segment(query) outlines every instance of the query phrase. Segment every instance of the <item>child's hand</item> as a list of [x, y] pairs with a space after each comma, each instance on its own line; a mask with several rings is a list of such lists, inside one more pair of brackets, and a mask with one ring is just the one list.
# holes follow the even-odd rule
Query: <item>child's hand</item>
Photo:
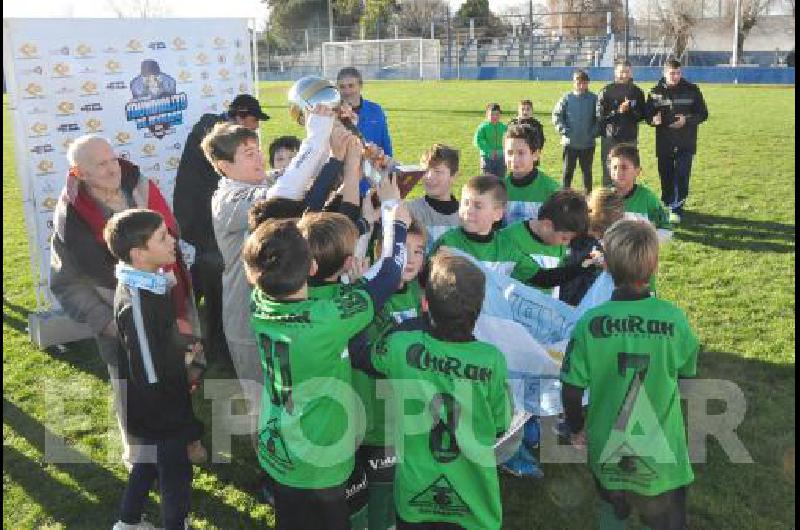
[[339, 107], [339, 119], [342, 120], [348, 121], [354, 126], [356, 126], [358, 122], [358, 116], [349, 104], [343, 102]]
[[588, 258], [583, 261], [581, 265], [585, 268], [592, 266], [596, 266], [601, 267], [605, 270], [606, 266], [603, 253], [599, 249], [595, 248], [589, 254]]
[[662, 123], [662, 116], [661, 112], [657, 112], [654, 116], [652, 121], [653, 125], [661, 125]]
[[353, 283], [364, 275], [365, 271], [370, 267], [369, 259], [366, 257], [362, 258], [354, 257], [350, 265], [346, 271], [346, 273], [349, 279], [350, 283]]
[[683, 115], [678, 114], [680, 115], [676, 115], [676, 121], [675, 121], [668, 126], [669, 127], [675, 129], [681, 128], [685, 126], [686, 122], [686, 117]]
[[357, 141], [357, 138], [339, 122], [334, 122], [330, 137], [330, 142], [331, 155], [338, 160], [343, 161], [354, 137]]
[[382, 203], [394, 199], [399, 200], [401, 197], [400, 190], [394, 178], [382, 178], [378, 184], [376, 189], [378, 197]]
[[400, 221], [404, 223], [406, 227], [410, 227], [412, 219], [410, 211], [408, 208], [408, 203], [405, 201], [401, 201], [398, 206], [395, 215], [395, 220]]

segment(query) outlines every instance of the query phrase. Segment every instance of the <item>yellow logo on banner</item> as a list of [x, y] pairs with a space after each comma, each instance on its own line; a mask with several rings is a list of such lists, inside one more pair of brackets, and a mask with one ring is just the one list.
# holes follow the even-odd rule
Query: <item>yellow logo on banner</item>
[[131, 135], [125, 131], [121, 131], [117, 133], [115, 137], [119, 145], [125, 145], [129, 143], [130, 141]]
[[85, 44], [79, 44], [75, 49], [75, 54], [80, 57], [84, 57], [90, 54], [92, 51], [91, 47]]
[[172, 42], [173, 46], [175, 50], [185, 50], [186, 48], [186, 41], [184, 40], [180, 37], [176, 37]]
[[202, 52], [197, 54], [196, 59], [198, 64], [203, 65], [207, 64], [208, 62], [208, 56], [204, 53]]
[[214, 95], [214, 91], [212, 86], [208, 84], [204, 84], [201, 90], [203, 96], [209, 97]]
[[69, 101], [61, 101], [57, 107], [59, 114], [63, 115], [67, 115], [74, 114], [75, 104]]
[[220, 78], [223, 80], [228, 80], [230, 73], [226, 68], [221, 68], [218, 73], [219, 73]]
[[51, 197], [46, 197], [42, 203], [42, 207], [46, 210], [50, 211], [54, 210], [57, 204], [57, 200], [55, 198]]
[[31, 130], [34, 135], [39, 136], [43, 135], [47, 132], [48, 128], [47, 124], [40, 122], [36, 122], [31, 125]]
[[92, 95], [97, 94], [97, 84], [91, 81], [85, 81], [81, 86], [82, 91], [86, 95]]
[[49, 172], [53, 169], [54, 165], [51, 160], [43, 159], [36, 166], [40, 173], [44, 174]]
[[102, 131], [102, 123], [100, 119], [95, 118], [91, 118], [86, 121], [86, 128], [91, 132], [97, 132]]
[[171, 157], [166, 161], [165, 168], [168, 170], [172, 170], [177, 169], [180, 161], [180, 159], [176, 157]]
[[114, 74], [118, 73], [121, 67], [120, 63], [114, 59], [111, 59], [105, 63], [107, 73]]
[[68, 75], [70, 70], [68, 65], [64, 63], [56, 63], [53, 68], [53, 72], [60, 77], [64, 77]]
[[153, 156], [156, 150], [156, 149], [155, 145], [151, 143], [146, 143], [142, 148], [142, 153], [146, 156]]
[[132, 52], [138, 52], [142, 51], [143, 47], [143, 46], [140, 41], [136, 39], [132, 39], [128, 42], [127, 46], [128, 50]]
[[218, 48], [224, 47], [226, 42], [224, 38], [220, 37], [215, 37], [213, 41], [215, 47]]
[[37, 48], [34, 44], [30, 43], [25, 43], [18, 49], [21, 55], [26, 58], [32, 58], [36, 56], [38, 52]]
[[192, 76], [190, 72], [186, 70], [181, 70], [179, 74], [178, 75], [179, 80], [182, 82], [187, 82], [191, 80]]
[[43, 90], [41, 85], [34, 83], [29, 83], [24, 90], [32, 97], [37, 97], [41, 95]]

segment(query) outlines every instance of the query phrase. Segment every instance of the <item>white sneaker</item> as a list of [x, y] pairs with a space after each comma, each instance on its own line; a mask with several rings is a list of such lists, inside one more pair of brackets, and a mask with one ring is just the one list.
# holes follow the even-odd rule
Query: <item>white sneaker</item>
[[113, 526], [112, 530], [158, 530], [150, 522], [142, 520], [140, 523], [134, 524], [129, 524], [119, 521]]
[[681, 223], [681, 216], [677, 213], [673, 211], [673, 212], [670, 213], [669, 218], [669, 222], [673, 224], [677, 224]]

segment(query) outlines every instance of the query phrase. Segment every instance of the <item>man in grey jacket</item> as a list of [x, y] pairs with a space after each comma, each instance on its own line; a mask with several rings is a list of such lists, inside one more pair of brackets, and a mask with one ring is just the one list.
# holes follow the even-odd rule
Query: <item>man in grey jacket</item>
[[598, 127], [596, 115], [597, 96], [588, 90], [589, 80], [588, 74], [582, 70], [576, 70], [573, 74], [573, 91], [566, 94], [557, 102], [552, 114], [552, 121], [561, 138], [561, 143], [563, 147], [563, 187], [570, 187], [577, 161], [580, 165], [587, 194], [592, 190], [592, 165], [595, 146], [595, 138], [598, 134]]

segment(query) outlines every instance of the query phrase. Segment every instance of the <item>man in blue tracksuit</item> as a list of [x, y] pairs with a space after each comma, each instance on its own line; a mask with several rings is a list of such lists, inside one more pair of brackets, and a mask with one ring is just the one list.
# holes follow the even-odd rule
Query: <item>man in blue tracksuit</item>
[[[336, 81], [343, 102], [349, 104], [357, 117], [355, 125], [366, 141], [376, 144], [389, 157], [393, 156], [391, 140], [388, 129], [387, 119], [381, 106], [374, 102], [364, 99], [361, 94], [363, 86], [363, 79], [359, 70], [353, 67], [345, 67], [338, 72]], [[362, 196], [369, 188], [369, 182], [362, 178], [361, 187]]]

